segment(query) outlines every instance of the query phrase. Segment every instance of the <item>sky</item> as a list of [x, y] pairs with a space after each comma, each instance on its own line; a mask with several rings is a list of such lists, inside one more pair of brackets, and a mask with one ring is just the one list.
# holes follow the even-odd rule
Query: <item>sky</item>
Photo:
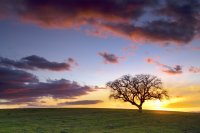
[[31, 0], [0, 0], [0, 108], [19, 108], [50, 107], [57, 108], [61, 107], [106, 108], [136, 108], [130, 104], [122, 102], [117, 100], [109, 99], [110, 90], [106, 85], [107, 82], [112, 81], [126, 74], [134, 75], [141, 74], [149, 74], [154, 75], [161, 79], [163, 83], [163, 87], [169, 92], [170, 98], [162, 101], [155, 100], [145, 102], [143, 109], [160, 110], [191, 111], [200, 111], [200, 39], [200, 0], [103, 0], [45, 0], [41, 1]]

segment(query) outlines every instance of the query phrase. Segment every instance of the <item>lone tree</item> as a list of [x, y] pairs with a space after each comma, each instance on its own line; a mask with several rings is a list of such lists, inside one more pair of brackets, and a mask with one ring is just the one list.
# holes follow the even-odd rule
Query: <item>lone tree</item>
[[147, 100], [151, 100], [156, 99], [162, 100], [164, 97], [168, 97], [167, 91], [162, 87], [162, 81], [158, 78], [156, 76], [150, 75], [141, 74], [133, 77], [129, 75], [125, 75], [120, 78], [106, 84], [111, 90], [110, 98], [119, 99], [125, 102], [129, 102], [133, 105], [137, 106], [137, 107], [139, 110], [139, 112], [142, 112], [142, 107], [143, 103]]

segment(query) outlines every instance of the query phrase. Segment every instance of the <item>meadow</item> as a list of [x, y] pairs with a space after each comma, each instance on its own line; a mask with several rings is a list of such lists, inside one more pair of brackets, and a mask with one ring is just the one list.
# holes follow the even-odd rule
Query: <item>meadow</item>
[[154, 111], [144, 110], [143, 113], [138, 113], [137, 110], [109, 109], [96, 109], [76, 108], [62, 109], [10, 109], [0, 110], [0, 133], [200, 133], [200, 113], [173, 112], [167, 111]]

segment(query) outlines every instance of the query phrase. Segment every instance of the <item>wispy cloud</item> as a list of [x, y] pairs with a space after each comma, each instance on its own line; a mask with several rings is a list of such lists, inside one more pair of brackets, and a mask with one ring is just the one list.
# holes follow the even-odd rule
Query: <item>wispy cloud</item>
[[163, 64], [158, 61], [154, 60], [156, 59], [150, 58], [146, 58], [145, 61], [150, 64], [154, 64], [160, 68], [161, 70], [161, 72], [171, 75], [183, 74], [181, 73], [183, 73], [182, 68], [180, 65], [176, 65], [173, 67]]
[[[26, 22], [34, 23], [41, 26], [51, 28], [74, 28], [80, 26], [87, 25], [92, 26], [97, 34], [104, 32], [109, 32], [115, 35], [126, 37], [133, 40], [138, 40], [158, 42], [175, 42], [179, 44], [184, 44], [192, 41], [195, 37], [199, 35], [200, 31], [199, 18], [200, 8], [200, 4], [199, 0], [175, 0], [177, 1], [169, 0], [162, 0], [164, 1], [155, 0], [109, 0], [45, 0], [39, 1], [33, 0], [0, 0], [0, 16], [5, 16], [9, 17], [13, 16], [18, 18]], [[151, 19], [144, 20], [142, 16], [147, 16]], [[166, 44], [164, 43], [158, 43], [161, 44]]]
[[[183, 72], [181, 65], [176, 65], [173, 67], [166, 65], [161, 63], [155, 59], [151, 58], [146, 58], [145, 61], [150, 64], [154, 64], [159, 67], [161, 71], [167, 74], [172, 75], [182, 74]], [[190, 73], [200, 73], [200, 67], [190, 66], [191, 67], [187, 68]]]
[[176, 109], [179, 108], [194, 108], [200, 106], [199, 101], [197, 102], [198, 101], [188, 100], [182, 100], [184, 101], [173, 102], [175, 103], [170, 103], [165, 106], [165, 108], [173, 108], [171, 109], [176, 108]]
[[188, 46], [188, 48], [194, 51], [200, 51], [200, 47], [198, 46]]
[[130, 44], [129, 45], [123, 48], [122, 51], [124, 52], [125, 56], [133, 56], [135, 53], [139, 48], [139, 46], [138, 45]]
[[177, 108], [193, 109], [197, 107], [197, 109], [200, 105], [200, 101], [199, 103], [200, 100], [199, 95], [200, 93], [199, 84], [194, 84], [190, 85], [186, 85], [188, 86], [182, 85], [181, 86], [174, 88], [170, 88], [170, 91], [174, 93], [170, 94], [173, 95], [175, 94], [179, 96], [177, 97], [172, 96], [171, 100], [167, 101], [170, 102], [164, 107], [169, 108], [174, 108], [179, 109]]
[[97, 104], [103, 102], [102, 100], [80, 100], [78, 101], [74, 101], [68, 102], [60, 103], [57, 105], [84, 105]]
[[61, 63], [48, 61], [48, 60], [42, 57], [36, 55], [32, 55], [19, 59], [21, 60], [14, 60], [6, 58], [0, 57], [0, 66], [13, 67], [13, 68], [24, 69], [31, 70], [44, 69], [52, 71], [70, 71], [74, 65], [78, 65], [78, 64], [74, 59], [70, 58], [69, 57], [68, 62], [64, 63], [66, 62]]
[[0, 105], [19, 105], [24, 104], [37, 103], [37, 99], [29, 97], [25, 98], [21, 98], [13, 99], [5, 100], [0, 102]]

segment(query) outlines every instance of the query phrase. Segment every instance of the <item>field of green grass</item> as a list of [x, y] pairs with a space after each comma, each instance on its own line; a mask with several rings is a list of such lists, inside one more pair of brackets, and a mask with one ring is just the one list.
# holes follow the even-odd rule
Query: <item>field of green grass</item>
[[200, 113], [186, 113], [178, 112], [156, 111], [145, 111], [141, 114], [136, 111], [138, 110], [128, 110], [106, 109], [86, 109], [78, 108], [76, 109], [18, 109], [4, 110], [0, 110], [0, 133], [200, 133]]

